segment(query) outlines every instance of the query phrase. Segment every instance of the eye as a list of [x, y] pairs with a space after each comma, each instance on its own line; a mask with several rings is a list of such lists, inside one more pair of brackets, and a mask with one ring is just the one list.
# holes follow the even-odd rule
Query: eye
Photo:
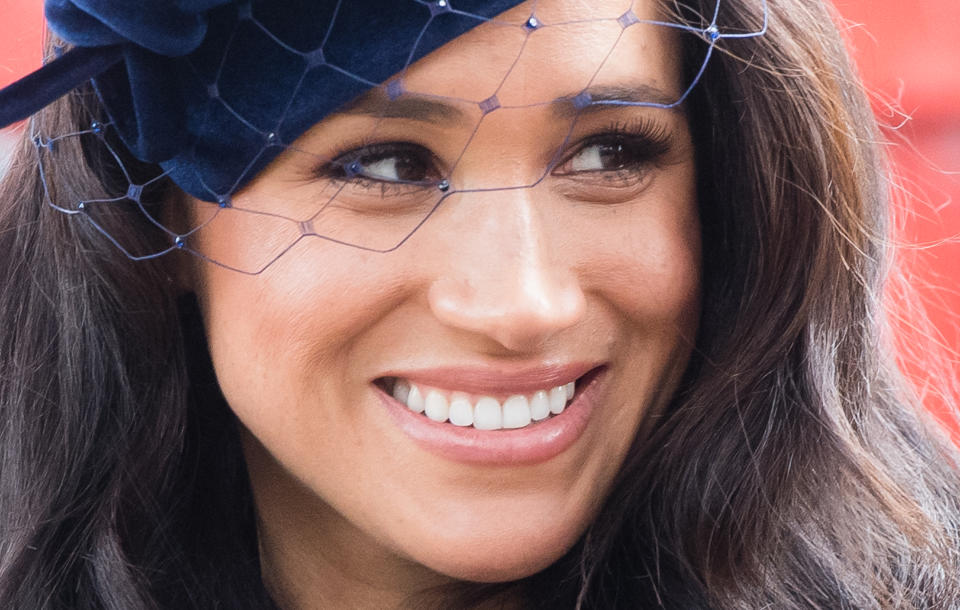
[[331, 177], [347, 180], [361, 181], [366, 180], [379, 183], [420, 184], [434, 183], [440, 180], [440, 174], [433, 154], [421, 145], [405, 142], [397, 142], [369, 145], [353, 150], [339, 156], [323, 171]]
[[583, 148], [569, 160], [570, 170], [574, 172], [597, 171], [614, 171], [626, 168], [634, 164], [637, 160], [637, 156], [627, 143], [621, 141], [617, 142], [605, 142], [593, 144]]
[[651, 166], [670, 150], [670, 135], [665, 129], [645, 123], [633, 126], [614, 125], [606, 132], [586, 138], [566, 159], [556, 166], [552, 173], [556, 176], [567, 176], [585, 180], [601, 179], [608, 182], [611, 178], [628, 181], [648, 173]]

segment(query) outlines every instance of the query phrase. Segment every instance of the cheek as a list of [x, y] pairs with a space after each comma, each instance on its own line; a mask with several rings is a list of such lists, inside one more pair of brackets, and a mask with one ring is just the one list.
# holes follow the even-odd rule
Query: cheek
[[699, 218], [692, 189], [681, 188], [673, 195], [650, 199], [650, 205], [641, 205], [618, 213], [614, 220], [607, 224], [603, 238], [595, 236], [590, 254], [582, 259], [585, 266], [582, 276], [588, 278], [585, 289], [601, 294], [615, 309], [634, 323], [642, 325], [647, 333], [659, 327], [666, 333], [693, 334], [700, 306], [701, 242]]
[[392, 310], [415, 279], [384, 263], [384, 258], [339, 248], [335, 249], [318, 242], [302, 242], [263, 273], [256, 276], [246, 276], [205, 264], [199, 294], [217, 377], [228, 402], [242, 419], [250, 417], [269, 417], [272, 412], [285, 412], [276, 423], [295, 428], [296, 404], [287, 404], [285, 409], [270, 409], [262, 406], [300, 400], [319, 392], [336, 390], [338, 385], [331, 380], [345, 379], [343, 372], [349, 370], [357, 356], [354, 352], [355, 338]]

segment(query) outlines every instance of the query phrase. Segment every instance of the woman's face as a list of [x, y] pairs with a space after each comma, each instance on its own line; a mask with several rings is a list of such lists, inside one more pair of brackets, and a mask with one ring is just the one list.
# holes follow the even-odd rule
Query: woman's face
[[[269, 217], [243, 212], [243, 208], [307, 218], [326, 203], [331, 216], [316, 216], [324, 231], [372, 237], [404, 223], [390, 215], [437, 196], [437, 185], [405, 184], [449, 178], [450, 193], [425, 224], [394, 252], [378, 253], [315, 238], [303, 238], [260, 275], [245, 275], [200, 262], [194, 274], [216, 372], [225, 397], [244, 427], [245, 446], [261, 524], [261, 548], [267, 563], [308, 565], [318, 553], [345, 570], [385, 570], [392, 566], [474, 581], [510, 581], [545, 568], [571, 547], [596, 515], [643, 420], [667, 403], [688, 360], [698, 319], [700, 251], [692, 141], [683, 111], [611, 104], [588, 107], [578, 114], [571, 100], [586, 88], [596, 98], [674, 100], [682, 94], [678, 41], [667, 27], [624, 27], [616, 20], [631, 2], [540, 0], [536, 11], [542, 23], [575, 22], [529, 33], [520, 28], [486, 23], [412, 66], [403, 79], [406, 94], [394, 101], [374, 92], [315, 126], [233, 199], [234, 210], [220, 210], [193, 242], [210, 256], [241, 261], [278, 240]], [[484, 116], [479, 104], [449, 99], [486, 100], [495, 93], [500, 106]], [[527, 2], [501, 19], [523, 24], [532, 10]], [[633, 2], [639, 17], [654, 17], [652, 3]], [[206, 218], [210, 204], [192, 203], [194, 218]]]

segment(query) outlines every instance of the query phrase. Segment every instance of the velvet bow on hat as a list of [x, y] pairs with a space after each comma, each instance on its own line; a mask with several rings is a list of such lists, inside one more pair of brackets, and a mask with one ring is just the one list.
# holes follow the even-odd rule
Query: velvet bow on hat
[[141, 160], [160, 164], [178, 185], [193, 196], [210, 201], [220, 200], [247, 182], [298, 136], [338, 107], [401, 71], [405, 66], [487, 20], [518, 4], [521, 0], [249, 0], [241, 2], [226, 0], [46, 0], [45, 11], [51, 30], [76, 48], [0, 93], [0, 125], [25, 117], [91, 77], [111, 122], [130, 151]]

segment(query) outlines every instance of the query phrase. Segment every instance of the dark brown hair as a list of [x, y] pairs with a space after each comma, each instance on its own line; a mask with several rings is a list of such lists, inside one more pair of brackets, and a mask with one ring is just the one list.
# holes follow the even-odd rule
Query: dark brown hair
[[[881, 296], [886, 275], [889, 185], [875, 122], [826, 5], [812, 0], [770, 0], [769, 33], [759, 38], [725, 39], [688, 104], [698, 155], [700, 211], [703, 230], [703, 313], [694, 357], [670, 408], [652, 417], [637, 438], [610, 497], [578, 544], [552, 567], [517, 584], [463, 589], [463, 603], [508, 590], [526, 595], [531, 608], [947, 608], [960, 606], [960, 464], [956, 450], [927, 420], [904, 385], [887, 346]], [[232, 415], [218, 394], [191, 299], [177, 299], [168, 257], [135, 263], [120, 255], [93, 225], [47, 207], [33, 144], [25, 139], [0, 187], [0, 511], [0, 606], [14, 608], [266, 608], [273, 605], [259, 580], [253, 509]], [[123, 195], [115, 162], [96, 138], [64, 140], [55, 154], [72, 159], [45, 177], [53, 200], [71, 191]], [[31, 131], [47, 134], [75, 132], [95, 118], [100, 109], [88, 90], [65, 98], [32, 118]], [[165, 238], [136, 211], [115, 206], [98, 219], [110, 234], [160, 246]], [[760, 0], [723, 0], [720, 20], [728, 31], [758, 29], [762, 18]], [[712, 13], [712, 1], [672, 5], [684, 19]], [[160, 206], [168, 187], [161, 182], [145, 201]], [[122, 159], [145, 176], [157, 170]]]

